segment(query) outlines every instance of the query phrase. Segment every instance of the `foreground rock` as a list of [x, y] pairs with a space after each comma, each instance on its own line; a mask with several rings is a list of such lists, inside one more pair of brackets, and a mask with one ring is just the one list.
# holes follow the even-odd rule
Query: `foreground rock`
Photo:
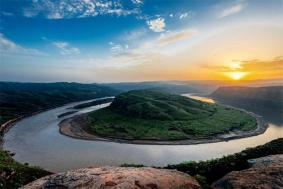
[[101, 167], [99, 168], [89, 168], [70, 171], [63, 173], [56, 174], [39, 179], [23, 187], [25, 189], [59, 188], [61, 189], [68, 188], [79, 189], [83, 188], [94, 189], [162, 189], [199, 189], [200, 187], [196, 180], [189, 176], [183, 173], [177, 171], [171, 170], [148, 168], [137, 168], [115, 167]]
[[283, 189], [283, 155], [274, 155], [272, 156], [268, 156], [260, 158], [254, 159], [248, 161], [252, 167], [248, 169], [241, 171], [234, 171], [228, 174], [218, 181], [212, 185], [213, 188], [218, 189], [239, 189], [237, 188], [246, 189], [251, 189], [249, 188], [258, 189]]

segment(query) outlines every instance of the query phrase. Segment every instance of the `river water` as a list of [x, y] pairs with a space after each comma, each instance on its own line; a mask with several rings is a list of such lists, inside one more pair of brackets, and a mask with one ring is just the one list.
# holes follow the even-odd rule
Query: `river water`
[[[58, 124], [61, 120], [74, 115], [58, 118], [57, 116], [66, 112], [71, 111], [71, 107], [82, 102], [70, 104], [35, 115], [24, 119], [16, 123], [5, 136], [4, 149], [16, 153], [14, 157], [17, 161], [38, 166], [50, 171], [56, 172], [79, 168], [94, 166], [111, 165], [119, 165], [125, 163], [132, 163], [157, 166], [164, 166], [168, 164], [173, 164], [191, 160], [206, 160], [219, 157], [241, 151], [249, 147], [254, 147], [263, 144], [272, 140], [283, 136], [283, 120], [279, 123], [272, 123], [269, 118], [263, 115], [264, 119], [269, 122], [269, 126], [265, 133], [257, 136], [223, 142], [192, 145], [149, 145], [123, 144], [111, 142], [93, 141], [83, 140], [71, 138], [60, 134]], [[79, 114], [99, 109], [108, 105], [110, 103], [86, 108], [74, 114]], [[208, 102], [214, 103], [213, 99], [188, 95], [194, 98]]]

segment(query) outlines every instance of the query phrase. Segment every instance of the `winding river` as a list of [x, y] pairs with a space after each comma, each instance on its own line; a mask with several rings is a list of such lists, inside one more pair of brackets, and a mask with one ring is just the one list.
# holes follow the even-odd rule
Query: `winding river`
[[[272, 140], [283, 136], [283, 120], [279, 123], [272, 123], [266, 115], [262, 116], [269, 122], [269, 126], [265, 133], [260, 135], [246, 138], [233, 140], [226, 142], [211, 143], [194, 145], [149, 145], [123, 144], [111, 142], [94, 141], [90, 141], [71, 138], [60, 134], [58, 124], [62, 120], [68, 117], [95, 110], [108, 106], [110, 103], [82, 109], [74, 114], [59, 118], [57, 116], [63, 113], [70, 111], [70, 107], [84, 102], [77, 102], [44, 112], [24, 119], [16, 123], [5, 136], [4, 149], [17, 154], [13, 158], [20, 162], [32, 164], [54, 172], [64, 171], [71, 169], [94, 166], [111, 165], [119, 165], [125, 163], [132, 163], [159, 166], [164, 166], [168, 164], [172, 164], [179, 163], [183, 161], [194, 160], [206, 160], [219, 157], [241, 151], [246, 148], [263, 144]], [[195, 98], [213, 103], [212, 99], [193, 96]]]

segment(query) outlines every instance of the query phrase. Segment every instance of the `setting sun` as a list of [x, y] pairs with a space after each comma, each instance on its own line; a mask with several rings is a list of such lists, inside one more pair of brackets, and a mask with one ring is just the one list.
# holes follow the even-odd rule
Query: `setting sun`
[[243, 78], [243, 77], [247, 75], [247, 73], [245, 72], [230, 72], [226, 74], [232, 79], [235, 80], [239, 80]]

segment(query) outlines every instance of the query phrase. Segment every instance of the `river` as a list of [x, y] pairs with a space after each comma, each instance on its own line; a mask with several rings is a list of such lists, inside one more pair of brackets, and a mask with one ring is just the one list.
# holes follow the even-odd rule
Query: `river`
[[[111, 142], [93, 141], [83, 140], [71, 138], [60, 134], [58, 124], [62, 120], [75, 114], [59, 118], [56, 116], [69, 111], [72, 106], [82, 103], [83, 102], [77, 102], [44, 112], [35, 115], [24, 119], [16, 123], [4, 137], [4, 149], [16, 153], [14, 159], [20, 162], [38, 166], [50, 171], [57, 172], [73, 169], [93, 166], [114, 165], [119, 165], [125, 163], [131, 163], [142, 164], [150, 166], [164, 166], [168, 164], [175, 164], [183, 161], [196, 160], [206, 160], [219, 157], [241, 151], [249, 147], [254, 147], [268, 142], [272, 140], [283, 136], [283, 119], [281, 123], [276, 123], [269, 122], [269, 126], [265, 133], [257, 136], [223, 142], [193, 145], [151, 145], [123, 144]], [[101, 105], [95, 106], [82, 109], [74, 115], [76, 115], [99, 109], [108, 106], [109, 103]], [[214, 103], [213, 99], [206, 98], [193, 95], [188, 95], [194, 98], [208, 102]], [[270, 119], [263, 115], [264, 119], [268, 121]]]

